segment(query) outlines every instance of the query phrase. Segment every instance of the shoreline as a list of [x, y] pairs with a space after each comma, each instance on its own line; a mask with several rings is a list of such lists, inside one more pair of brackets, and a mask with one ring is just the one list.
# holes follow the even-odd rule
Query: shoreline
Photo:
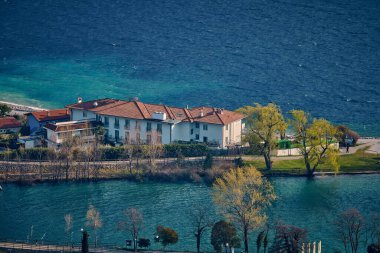
[[[67, 180], [63, 178], [57, 179], [46, 178], [40, 179], [35, 178], [33, 179], [26, 179], [22, 180], [18, 179], [10, 180], [0, 180], [0, 183], [4, 185], [13, 184], [23, 186], [30, 186], [47, 183], [50, 184], [75, 183], [75, 184], [88, 183], [92, 183], [110, 181], [124, 181], [136, 183], [161, 183], [180, 184], [184, 184], [188, 183], [196, 185], [202, 184], [207, 186], [211, 186], [213, 182], [207, 182], [207, 180], [196, 181], [189, 178], [183, 178], [179, 180], [166, 180], [162, 178], [158, 178], [150, 177], [148, 174], [144, 176], [140, 174], [127, 174], [125, 175], [112, 175], [108, 177], [104, 176], [96, 178], [85, 178], [71, 179]], [[338, 173], [330, 172], [317, 172], [313, 177], [309, 179], [318, 178], [337, 176], [377, 175], [379, 175], [380, 171], [356, 171], [352, 172], [342, 172]], [[278, 173], [266, 174], [262, 171], [263, 176], [269, 179], [272, 178], [303, 178], [308, 179], [308, 178], [306, 174]]]
[[11, 114], [16, 115], [17, 115], [38, 111], [49, 110], [46, 108], [44, 108], [32, 106], [21, 104], [14, 103], [6, 101], [0, 100], [0, 104], [4, 104], [8, 106], [12, 109]]

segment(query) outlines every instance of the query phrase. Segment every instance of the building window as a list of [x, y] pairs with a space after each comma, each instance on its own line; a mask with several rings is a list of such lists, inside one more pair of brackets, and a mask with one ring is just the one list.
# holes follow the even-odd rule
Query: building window
[[124, 126], [126, 130], [129, 130], [130, 128], [130, 120], [125, 120], [125, 126]]
[[118, 141], [119, 141], [119, 130], [115, 130], [115, 140]]
[[83, 111], [83, 118], [87, 118], [87, 112]]
[[151, 122], [147, 122], [146, 129], [147, 132], [150, 132], [152, 128]]
[[196, 134], [195, 137], [196, 140], [199, 140], [199, 134]]
[[125, 143], [128, 144], [130, 143], [130, 134], [127, 130], [125, 133]]
[[148, 134], [146, 140], [147, 144], [152, 144], [152, 139], [150, 134]]
[[158, 133], [162, 133], [162, 124], [158, 123], [157, 126], [157, 131]]
[[191, 129], [190, 134], [193, 135], [194, 131], [195, 130]]
[[203, 130], [206, 131], [208, 130], [208, 125], [207, 124], [203, 124]]
[[136, 121], [135, 129], [140, 131], [141, 127], [141, 125], [140, 121]]
[[139, 144], [141, 139], [140, 136], [140, 132], [136, 132], [135, 141], [135, 142]]
[[225, 137], [225, 141], [227, 145], [228, 143], [228, 137]]
[[162, 137], [163, 136], [159, 135], [157, 137], [157, 144], [162, 144]]
[[115, 118], [114, 127], [115, 128], [119, 128], [119, 118]]
[[226, 130], [228, 130], [228, 125], [229, 127], [228, 123], [226, 126]]
[[203, 142], [207, 143], [208, 141], [208, 137], [203, 137]]
[[104, 123], [105, 127], [108, 127], [109, 125], [109, 118], [108, 117], [104, 117]]
[[199, 123], [196, 123], [195, 126], [197, 128], [199, 128]]

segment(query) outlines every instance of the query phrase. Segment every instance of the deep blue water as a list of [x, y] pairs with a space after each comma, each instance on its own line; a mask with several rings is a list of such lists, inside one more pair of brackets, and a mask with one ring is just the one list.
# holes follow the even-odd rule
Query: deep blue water
[[255, 102], [266, 103], [273, 101], [279, 104], [285, 112], [295, 107], [309, 111], [316, 117], [324, 117], [336, 123], [347, 124], [364, 135], [380, 136], [380, 21], [380, 4], [378, 0], [236, 0], [232, 1], [220, 0], [149, 0], [130, 1], [126, 0], [84, 0], [80, 1], [36, 0], [32, 1], [12, 0], [1, 0], [0, 8], [0, 99], [48, 107], [59, 107], [75, 101], [77, 96], [89, 99], [104, 97], [125, 98], [137, 96], [144, 101], [165, 103], [179, 106], [204, 104], [232, 109]]
[[[84, 227], [87, 208], [92, 203], [99, 211], [103, 226], [98, 232], [100, 242], [122, 245], [129, 235], [117, 230], [117, 224], [123, 217], [122, 213], [124, 209], [131, 207], [139, 208], [144, 214], [144, 227], [139, 236], [152, 239], [156, 225], [160, 224], [174, 228], [179, 234], [179, 242], [171, 249], [195, 250], [195, 240], [189, 216], [189, 210], [199, 205], [208, 205], [210, 212], [217, 221], [217, 215], [210, 196], [211, 189], [205, 185], [181, 184], [135, 183], [124, 181], [104, 181], [106, 182], [76, 184], [72, 183], [52, 185], [44, 184], [28, 187], [22, 187], [10, 184], [3, 185], [4, 192], [0, 192], [0, 239], [26, 240], [33, 224], [33, 239], [39, 239], [46, 233], [44, 239], [50, 241], [65, 241], [64, 224], [64, 214], [71, 213], [73, 217], [74, 241], [80, 241], [80, 228]], [[373, 212], [380, 213], [380, 195], [379, 191], [380, 175], [358, 175], [354, 176], [318, 177], [313, 180], [309, 180], [305, 178], [271, 178], [278, 198], [268, 212], [271, 226], [279, 219], [288, 224], [292, 224], [307, 229], [310, 240], [322, 240], [323, 252], [333, 252], [333, 249], [342, 248], [341, 244], [336, 238], [334, 221], [339, 213], [349, 208], [357, 207], [368, 220]], [[213, 249], [209, 243], [210, 229], [205, 233], [202, 249], [207, 250]], [[253, 250], [257, 232], [253, 232], [250, 244]], [[364, 252], [364, 245], [360, 246], [359, 252]], [[91, 230], [91, 243], [94, 238]], [[153, 244], [153, 248], [160, 247]], [[270, 241], [274, 242], [271, 235]]]

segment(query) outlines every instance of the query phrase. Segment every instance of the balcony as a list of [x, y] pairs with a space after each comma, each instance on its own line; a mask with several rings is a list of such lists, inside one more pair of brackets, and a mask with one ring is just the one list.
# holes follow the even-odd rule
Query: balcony
[[117, 125], [115, 122], [114, 127], [115, 129], [119, 129], [120, 126], [118, 122]]

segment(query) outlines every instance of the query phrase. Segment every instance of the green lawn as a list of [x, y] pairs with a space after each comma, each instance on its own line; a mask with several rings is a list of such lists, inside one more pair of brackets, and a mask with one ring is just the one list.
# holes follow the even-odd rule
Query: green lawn
[[[353, 154], [339, 156], [340, 172], [349, 172], [372, 171], [380, 171], [380, 157], [374, 154], [370, 154], [364, 153], [361, 149], [359, 151]], [[306, 174], [305, 166], [302, 158], [294, 160], [279, 160], [273, 162], [273, 166], [272, 173], [302, 174]], [[268, 172], [265, 169], [265, 164], [263, 159], [258, 160], [250, 161], [245, 161], [245, 165], [252, 165], [259, 169], [265, 174]], [[328, 164], [320, 164], [316, 171], [322, 171], [327, 172], [332, 171]]]

